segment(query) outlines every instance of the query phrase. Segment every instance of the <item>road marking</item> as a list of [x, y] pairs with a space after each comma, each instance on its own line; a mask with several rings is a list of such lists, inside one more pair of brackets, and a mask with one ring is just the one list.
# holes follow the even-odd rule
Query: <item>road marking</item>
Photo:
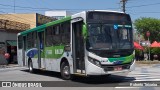
[[[145, 67], [137, 67], [136, 69], [128, 74], [124, 80], [139, 81], [160, 81], [160, 72], [158, 67], [149, 67], [151, 68]], [[160, 65], [156, 65], [154, 66], [158, 66]]]
[[127, 86], [129, 87], [125, 86], [127, 87], [114, 87], [117, 88], [140, 88], [138, 87], [133, 87]]
[[138, 79], [133, 81], [160, 81], [160, 79], [141, 79], [143, 80]]

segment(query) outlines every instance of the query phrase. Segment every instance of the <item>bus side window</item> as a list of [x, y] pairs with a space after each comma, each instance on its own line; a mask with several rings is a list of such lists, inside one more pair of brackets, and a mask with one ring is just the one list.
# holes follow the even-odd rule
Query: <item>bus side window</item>
[[22, 36], [18, 36], [18, 49], [22, 49], [23, 47], [23, 37]]
[[66, 22], [65, 22], [61, 24], [59, 24], [52, 26], [46, 28], [46, 45], [49, 46], [53, 45], [68, 44], [70, 41], [70, 22], [68, 21]]
[[32, 35], [33, 37], [32, 33], [33, 35], [32, 31], [31, 33], [28, 33], [27, 38], [27, 47], [28, 49], [32, 48], [33, 43], [33, 39]]
[[36, 42], [37, 44], [36, 40], [36, 36], [37, 38], [36, 32], [32, 32], [28, 34], [27, 37], [27, 47], [28, 49], [36, 47]]
[[33, 46], [34, 48], [37, 47], [37, 33], [35, 32], [33, 32]]
[[70, 42], [70, 22], [68, 21], [62, 24], [61, 25], [61, 29], [62, 43], [65, 44], [69, 44]]
[[55, 28], [54, 32], [55, 31], [53, 35], [53, 45], [57, 45], [61, 44], [62, 39], [61, 41], [60, 29], [60, 25], [56, 25], [55, 27], [54, 25], [54, 30]]
[[53, 30], [53, 27], [51, 26], [52, 27], [47, 27], [46, 30], [46, 46], [52, 46], [53, 44], [53, 40], [52, 42], [53, 38], [52, 35], [53, 37], [53, 32], [52, 34]]

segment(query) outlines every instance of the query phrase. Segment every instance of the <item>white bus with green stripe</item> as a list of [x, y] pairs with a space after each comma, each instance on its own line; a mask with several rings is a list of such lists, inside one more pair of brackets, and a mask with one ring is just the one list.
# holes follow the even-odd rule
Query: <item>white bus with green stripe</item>
[[135, 66], [134, 53], [133, 38], [133, 34], [132, 23], [129, 15], [122, 12], [102, 10], [94, 10], [90, 11], [84, 11], [62, 19], [47, 23], [38, 27], [21, 32], [17, 34], [18, 42], [18, 64], [21, 66], [25, 66], [29, 67], [29, 71], [32, 72], [36, 69], [48, 70], [51, 71], [60, 72], [63, 79], [70, 79], [74, 75], [82, 75], [86, 76], [95, 75], [106, 75], [120, 73], [129, 72], [133, 70]]

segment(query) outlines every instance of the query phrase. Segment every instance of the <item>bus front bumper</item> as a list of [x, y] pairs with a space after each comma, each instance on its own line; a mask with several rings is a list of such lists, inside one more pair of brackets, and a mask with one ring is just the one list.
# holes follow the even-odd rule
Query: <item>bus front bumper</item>
[[88, 63], [87, 67], [86, 70], [87, 68], [86, 72], [87, 70], [86, 74], [89, 75], [101, 75], [114, 74], [119, 74], [117, 75], [127, 73], [134, 70], [135, 68], [135, 59], [132, 64], [127, 66], [128, 65], [124, 65], [124, 69], [120, 70], [115, 70], [117, 71], [113, 70], [108, 70], [104, 67], [99, 67], [91, 63]]

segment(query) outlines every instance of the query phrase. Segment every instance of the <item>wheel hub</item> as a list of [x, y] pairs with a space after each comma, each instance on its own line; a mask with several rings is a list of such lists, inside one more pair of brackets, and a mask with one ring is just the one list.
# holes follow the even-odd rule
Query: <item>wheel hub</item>
[[30, 61], [29, 68], [31, 72], [32, 70], [32, 68], [31, 63]]
[[67, 66], [65, 66], [63, 70], [63, 71], [66, 76], [69, 75], [69, 67]]

